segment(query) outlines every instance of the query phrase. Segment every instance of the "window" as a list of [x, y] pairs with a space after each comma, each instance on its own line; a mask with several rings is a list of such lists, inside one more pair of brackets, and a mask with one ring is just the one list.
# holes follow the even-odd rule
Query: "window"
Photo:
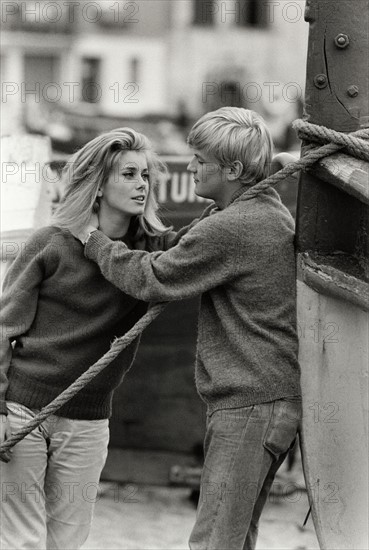
[[198, 25], [209, 26], [214, 24], [214, 15], [217, 8], [215, 4], [217, 0], [193, 0], [194, 11], [193, 24]]
[[130, 59], [130, 82], [133, 82], [137, 84], [139, 83], [140, 71], [140, 61], [138, 58], [134, 57]]
[[82, 100], [88, 103], [95, 103], [99, 102], [101, 96], [100, 81], [100, 67], [101, 63], [100, 59], [94, 58], [82, 58]]
[[240, 82], [229, 80], [222, 82], [221, 87], [221, 103], [225, 106], [239, 107], [243, 107], [242, 99], [240, 91]]
[[[207, 110], [215, 110], [224, 106], [241, 107], [247, 107], [245, 99], [241, 89], [240, 80], [236, 77], [229, 75], [222, 78], [217, 83], [216, 92], [209, 97], [206, 103]], [[241, 69], [238, 73], [243, 80], [242, 70]], [[215, 82], [215, 78], [208, 80]]]
[[267, 20], [268, 6], [266, 0], [238, 0], [240, 3], [240, 12], [239, 25], [244, 26], [263, 27], [267, 26]]

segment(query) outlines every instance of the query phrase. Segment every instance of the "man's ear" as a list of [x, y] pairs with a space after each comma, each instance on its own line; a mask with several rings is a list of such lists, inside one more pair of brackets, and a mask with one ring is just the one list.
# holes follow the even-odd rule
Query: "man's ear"
[[233, 162], [231, 166], [227, 167], [226, 172], [227, 170], [227, 179], [230, 181], [234, 181], [239, 179], [243, 172], [244, 167], [241, 161], [237, 160]]

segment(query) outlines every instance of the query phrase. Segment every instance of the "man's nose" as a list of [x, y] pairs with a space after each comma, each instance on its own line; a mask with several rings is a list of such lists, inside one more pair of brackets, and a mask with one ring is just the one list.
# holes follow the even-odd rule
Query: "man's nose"
[[187, 166], [187, 170], [193, 172], [197, 171], [196, 170], [195, 162], [195, 158], [191, 159], [191, 160]]

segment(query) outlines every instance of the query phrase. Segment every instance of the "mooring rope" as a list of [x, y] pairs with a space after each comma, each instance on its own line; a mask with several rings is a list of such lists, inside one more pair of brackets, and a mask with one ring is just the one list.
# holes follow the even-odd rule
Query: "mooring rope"
[[142, 333], [145, 328], [163, 311], [168, 303], [158, 303], [151, 306], [146, 313], [125, 335], [119, 338], [115, 339], [107, 353], [106, 353], [67, 388], [45, 407], [30, 421], [26, 424], [17, 432], [11, 435], [0, 447], [0, 460], [8, 462], [11, 457], [9, 450], [43, 422], [46, 418], [52, 414], [67, 402], [83, 388], [97, 375], [113, 361], [119, 354], [125, 348]]
[[[275, 185], [289, 176], [301, 170], [306, 170], [319, 160], [332, 154], [340, 150], [362, 160], [369, 162], [369, 145], [367, 141], [369, 138], [369, 129], [363, 129], [350, 134], [345, 134], [298, 119], [294, 121], [293, 126], [301, 140], [310, 142], [304, 156], [298, 160], [287, 165], [276, 173], [249, 188], [235, 200], [240, 201], [246, 196], [256, 196], [264, 191], [271, 186]], [[313, 144], [324, 144], [320, 146], [316, 146]]]
[[[367, 141], [369, 137], [369, 129], [365, 129], [349, 134], [344, 134], [322, 126], [315, 125], [299, 119], [294, 122], [293, 126], [300, 138], [310, 144], [305, 150], [305, 155], [300, 159], [287, 165], [281, 170], [246, 190], [235, 202], [242, 200], [246, 196], [256, 196], [270, 187], [275, 185], [289, 176], [301, 170], [306, 170], [319, 160], [340, 150], [357, 158], [369, 162], [369, 145]], [[56, 398], [41, 410], [35, 417], [16, 433], [11, 435], [0, 447], [0, 460], [8, 462], [10, 458], [9, 450], [75, 395], [116, 358], [122, 350], [141, 334], [146, 327], [165, 309], [167, 303], [158, 303], [149, 307], [147, 312], [125, 335], [115, 340], [107, 353], [96, 362]]]

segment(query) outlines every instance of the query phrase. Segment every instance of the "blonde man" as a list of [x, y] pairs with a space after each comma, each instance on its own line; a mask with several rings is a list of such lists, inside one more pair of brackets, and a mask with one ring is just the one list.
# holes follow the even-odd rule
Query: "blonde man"
[[208, 408], [207, 429], [204, 446], [205, 457], [197, 519], [188, 544], [192, 550], [208, 549], [251, 550], [255, 548], [259, 518], [275, 474], [295, 440], [301, 416], [300, 379], [297, 349], [295, 287], [294, 226], [292, 218], [273, 188], [260, 193], [252, 193], [252, 186], [269, 174], [272, 155], [272, 140], [263, 119], [253, 111], [237, 108], [223, 108], [203, 116], [192, 129], [187, 140], [194, 154], [188, 168], [193, 174], [197, 194], [215, 201], [168, 252], [131, 251], [122, 242], [114, 242], [90, 226], [80, 235], [83, 241], [88, 237], [85, 249], [86, 256], [97, 262], [104, 276], [111, 282], [132, 296], [145, 301], [175, 301], [201, 294], [201, 303], [199, 315], [196, 378], [197, 389]]

